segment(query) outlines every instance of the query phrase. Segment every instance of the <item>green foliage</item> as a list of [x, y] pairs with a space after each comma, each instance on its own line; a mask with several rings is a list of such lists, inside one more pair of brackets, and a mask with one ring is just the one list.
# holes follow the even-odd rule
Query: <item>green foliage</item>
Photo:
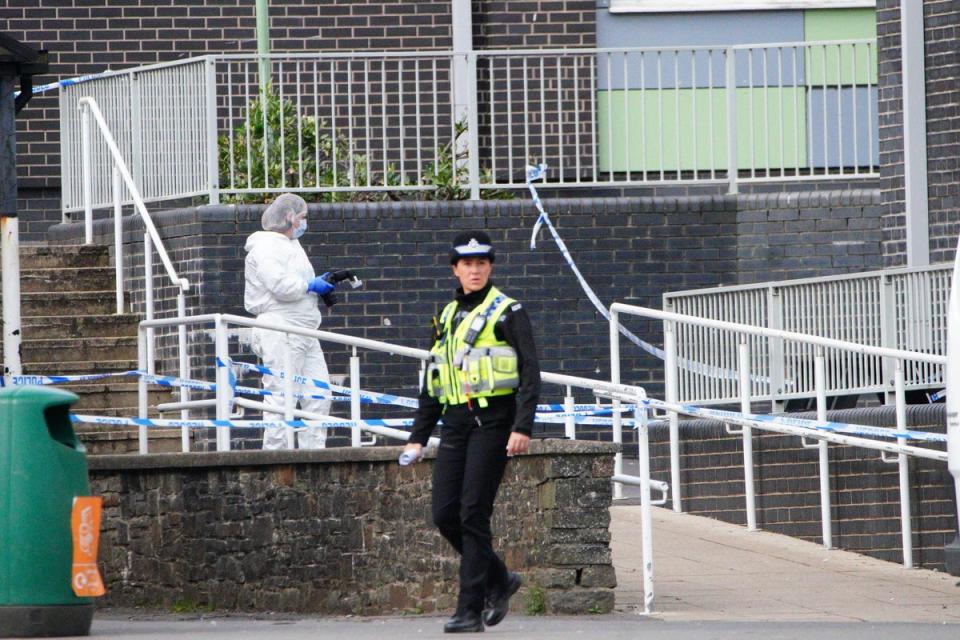
[[[324, 202], [414, 199], [431, 200], [465, 200], [470, 198], [466, 149], [456, 143], [467, 133], [466, 120], [461, 120], [455, 124], [455, 139], [439, 149], [436, 161], [425, 166], [419, 183], [435, 187], [429, 191], [404, 191], [402, 179], [394, 165], [388, 164], [381, 173], [374, 174], [367, 157], [350, 151], [347, 135], [331, 128], [326, 120], [301, 114], [293, 100], [281, 98], [271, 87], [250, 102], [247, 118], [233, 130], [233, 136], [219, 136], [219, 181], [223, 189], [276, 189], [274, 193], [225, 194], [224, 202], [243, 203], [269, 202], [279, 193], [292, 188], [345, 187], [370, 183], [396, 187], [396, 190], [376, 192], [350, 191], [299, 192], [307, 201]], [[487, 199], [513, 198], [513, 193], [500, 190], [486, 190], [481, 195]], [[488, 170], [481, 178], [490, 181]]]
[[198, 604], [191, 600], [178, 600], [173, 603], [170, 610], [174, 613], [182, 614], [189, 613], [209, 613], [214, 611], [215, 607], [211, 604]]
[[[234, 129], [232, 145], [229, 135], [219, 136], [219, 171], [221, 187], [230, 188], [232, 167], [236, 188], [276, 188], [278, 193], [290, 188], [349, 186], [352, 178], [355, 184], [366, 184], [368, 167], [365, 156], [349, 153], [346, 136], [332, 135], [326, 120], [300, 114], [292, 100], [280, 98], [271, 88], [250, 102], [247, 120]], [[328, 202], [361, 199], [348, 192], [303, 193], [307, 200]], [[224, 199], [240, 203], [272, 201], [271, 194], [237, 194]]]
[[588, 613], [593, 614], [599, 614], [603, 613], [603, 612], [602, 608], [598, 605], [593, 605], [588, 609]]
[[525, 611], [527, 615], [541, 615], [546, 613], [546, 592], [541, 586], [534, 584], [527, 588], [524, 595]]

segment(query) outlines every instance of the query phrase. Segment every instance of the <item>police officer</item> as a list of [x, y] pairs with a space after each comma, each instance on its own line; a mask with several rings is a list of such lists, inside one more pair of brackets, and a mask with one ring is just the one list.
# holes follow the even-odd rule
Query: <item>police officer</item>
[[432, 518], [442, 534], [460, 554], [460, 589], [456, 613], [445, 625], [444, 632], [479, 632], [500, 622], [509, 610], [509, 599], [521, 586], [521, 577], [509, 571], [492, 548], [490, 522], [495, 498], [509, 457], [527, 452], [540, 390], [540, 372], [529, 318], [521, 304], [496, 288], [490, 280], [495, 254], [489, 236], [481, 231], [457, 234], [449, 256], [453, 273], [460, 283], [455, 300], [445, 306], [433, 325], [433, 344], [411, 436], [405, 451], [419, 458], [435, 425], [442, 415], [441, 442], [433, 470]]

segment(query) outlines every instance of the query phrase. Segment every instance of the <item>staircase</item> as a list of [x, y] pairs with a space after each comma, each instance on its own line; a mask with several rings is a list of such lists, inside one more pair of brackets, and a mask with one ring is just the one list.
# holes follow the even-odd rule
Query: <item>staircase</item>
[[[65, 245], [61, 246], [24, 246], [20, 247], [22, 336], [21, 351], [23, 373], [35, 375], [72, 375], [137, 370], [137, 329], [139, 318], [136, 314], [115, 315], [115, 271], [110, 265], [108, 247], [89, 245]], [[137, 379], [133, 377], [116, 377], [93, 382], [68, 383], [60, 386], [77, 394], [81, 400], [71, 409], [75, 413], [129, 417], [137, 415]], [[129, 453], [138, 451], [137, 428], [93, 425], [74, 425], [89, 454]], [[176, 429], [152, 429], [149, 433], [151, 452], [180, 451], [180, 431]], [[162, 387], [151, 387], [149, 406], [172, 400], [171, 389]]]

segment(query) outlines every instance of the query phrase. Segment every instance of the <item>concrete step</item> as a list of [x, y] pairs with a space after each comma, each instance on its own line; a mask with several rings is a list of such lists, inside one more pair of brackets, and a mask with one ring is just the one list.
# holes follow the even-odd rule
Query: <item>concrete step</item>
[[108, 291], [115, 292], [116, 280], [116, 274], [114, 268], [94, 266], [65, 269], [61, 268], [21, 269], [20, 287], [22, 293], [59, 292], [71, 292], [88, 291], [93, 292]]
[[[139, 450], [139, 430], [135, 427], [118, 427], [95, 425], [79, 425], [73, 425], [80, 441], [86, 446], [88, 455], [102, 455], [137, 454]], [[179, 429], [149, 429], [148, 434], [148, 452], [153, 453], [172, 453], [181, 451], [181, 433]]]
[[27, 270], [45, 268], [72, 269], [91, 267], [108, 267], [110, 264], [109, 247], [97, 245], [21, 245], [19, 249], [21, 273]]
[[102, 359], [98, 361], [80, 360], [39, 361], [33, 362], [25, 361], [23, 365], [24, 374], [29, 375], [79, 375], [133, 370], [137, 370], [137, 359]]
[[60, 291], [30, 292], [21, 294], [21, 318], [40, 316], [109, 315], [115, 310], [115, 293], [112, 289], [103, 291], [85, 291], [65, 293]]
[[30, 340], [37, 339], [105, 337], [118, 336], [137, 336], [137, 328], [140, 318], [134, 314], [124, 314], [120, 315], [88, 315], [66, 316], [36, 316], [22, 319], [22, 331], [24, 339]]
[[129, 336], [114, 336], [67, 340], [61, 339], [26, 339], [21, 344], [22, 359], [25, 364], [33, 362], [77, 361], [93, 361], [127, 359], [135, 361], [137, 357], [137, 338]]
[[[133, 377], [125, 378], [110, 378], [92, 383], [88, 382], [75, 382], [58, 385], [58, 388], [68, 390], [80, 396], [80, 401], [73, 407], [72, 411], [100, 415], [100, 411], [133, 408], [133, 413], [125, 414], [125, 418], [135, 416], [138, 403], [138, 384]], [[172, 401], [174, 396], [169, 387], [162, 387], [154, 385], [148, 385], [148, 405], [154, 407], [159, 403]]]

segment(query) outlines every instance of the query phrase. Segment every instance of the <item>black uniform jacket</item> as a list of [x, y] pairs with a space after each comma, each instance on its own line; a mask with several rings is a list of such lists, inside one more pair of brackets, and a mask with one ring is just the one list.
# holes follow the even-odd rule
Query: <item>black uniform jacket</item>
[[[486, 420], [514, 415], [511, 431], [531, 435], [540, 389], [540, 371], [529, 317], [520, 303], [513, 303], [499, 318], [494, 328], [495, 337], [504, 341], [516, 351], [518, 358], [519, 386], [515, 394], [487, 398], [488, 407], [481, 409], [477, 402], [473, 402], [471, 411]], [[425, 385], [422, 381], [418, 407], [409, 442], [426, 445], [433, 429], [443, 413], [443, 405], [427, 393]], [[454, 330], [468, 313], [484, 301], [493, 283], [489, 282], [482, 290], [466, 294], [458, 287], [456, 297], [457, 307], [452, 325]]]

